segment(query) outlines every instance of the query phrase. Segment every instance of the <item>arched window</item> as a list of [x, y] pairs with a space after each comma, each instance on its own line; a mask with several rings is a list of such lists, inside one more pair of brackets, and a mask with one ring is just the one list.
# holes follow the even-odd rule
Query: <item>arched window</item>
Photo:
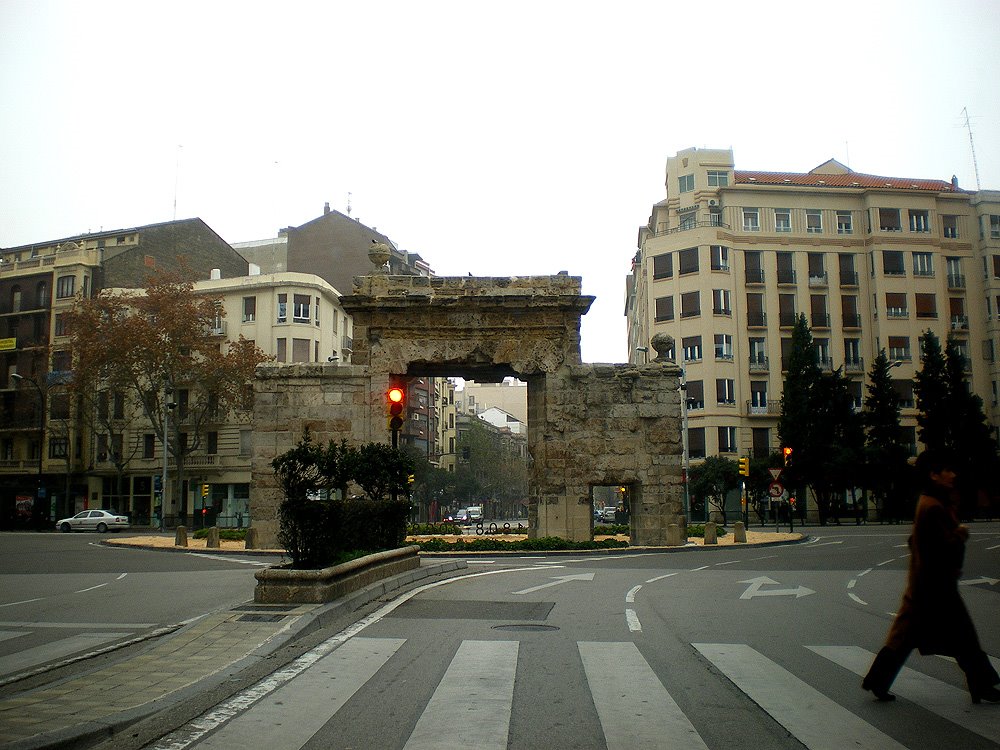
[[47, 284], [45, 281], [40, 281], [37, 286], [36, 291], [37, 306], [40, 308], [46, 308], [49, 304], [49, 292]]

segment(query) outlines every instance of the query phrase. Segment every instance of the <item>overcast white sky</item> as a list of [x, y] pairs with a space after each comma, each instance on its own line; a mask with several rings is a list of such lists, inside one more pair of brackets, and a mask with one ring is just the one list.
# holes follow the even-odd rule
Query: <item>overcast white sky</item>
[[201, 217], [228, 242], [265, 238], [321, 215], [324, 201], [344, 212], [350, 192], [354, 216], [425, 258], [439, 275], [517, 275], [567, 272], [583, 277], [584, 291], [598, 298], [583, 324], [585, 361], [625, 361], [624, 281], [640, 227], [664, 192], [665, 158], [686, 147], [734, 148], [737, 168], [804, 172], [832, 157], [872, 174], [959, 180], [963, 187], [976, 188], [964, 107], [970, 112], [982, 188], [1000, 189], [1000, 98], [998, 94], [1000, 3], [995, 0], [904, 0], [648, 2], [376, 2], [209, 2], [0, 0], [0, 247], [170, 220], [176, 218]]

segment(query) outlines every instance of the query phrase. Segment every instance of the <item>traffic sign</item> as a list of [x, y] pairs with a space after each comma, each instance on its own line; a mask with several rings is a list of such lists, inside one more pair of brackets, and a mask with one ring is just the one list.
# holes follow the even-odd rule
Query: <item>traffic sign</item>
[[784, 492], [784, 488], [782, 484], [776, 481], [770, 484], [768, 489], [768, 493], [770, 497], [774, 498], [778, 498], [782, 496]]
[[769, 468], [769, 471], [772, 476], [774, 480], [777, 480], [783, 471], [782, 468]]

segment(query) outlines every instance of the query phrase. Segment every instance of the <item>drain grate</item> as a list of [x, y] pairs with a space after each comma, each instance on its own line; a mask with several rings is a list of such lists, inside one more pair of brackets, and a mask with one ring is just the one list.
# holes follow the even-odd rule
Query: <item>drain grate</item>
[[492, 626], [493, 630], [512, 631], [537, 632], [554, 631], [559, 630], [559, 627], [550, 625], [538, 624], [506, 624]]
[[289, 615], [281, 614], [245, 614], [236, 619], [239, 622], [277, 622], [282, 620]]

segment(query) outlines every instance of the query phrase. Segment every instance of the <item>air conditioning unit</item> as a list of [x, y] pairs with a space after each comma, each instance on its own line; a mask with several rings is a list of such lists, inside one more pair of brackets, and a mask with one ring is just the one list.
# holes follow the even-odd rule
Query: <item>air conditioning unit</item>
[[717, 205], [717, 201], [713, 199], [708, 201], [710, 206], [715, 206]]

